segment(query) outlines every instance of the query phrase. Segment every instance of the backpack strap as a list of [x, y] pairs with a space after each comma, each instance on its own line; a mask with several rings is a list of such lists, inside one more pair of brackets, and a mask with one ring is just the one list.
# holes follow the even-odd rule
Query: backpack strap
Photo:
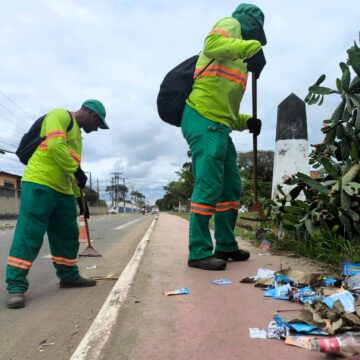
[[70, 111], [66, 111], [69, 113], [70, 118], [70, 122], [67, 129], [67, 132], [71, 131], [72, 127], [73, 129], [74, 120], [72, 115]]
[[207, 69], [209, 65], [215, 61], [215, 59], [214, 59], [210, 60], [210, 61], [200, 72], [196, 77], [195, 79], [196, 79]]

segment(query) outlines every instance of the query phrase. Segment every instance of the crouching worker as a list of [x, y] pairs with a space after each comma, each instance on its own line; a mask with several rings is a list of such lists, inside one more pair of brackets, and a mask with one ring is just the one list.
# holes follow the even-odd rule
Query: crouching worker
[[[8, 308], [21, 308], [25, 306], [25, 294], [29, 285], [27, 275], [42, 246], [44, 234], [47, 232], [53, 263], [60, 281], [60, 288], [95, 286], [97, 281], [81, 277], [76, 262], [79, 247], [77, 217], [76, 200], [80, 195], [80, 189], [84, 189], [87, 178], [80, 166], [82, 144], [81, 129], [88, 133], [102, 129], [108, 129], [105, 119], [106, 112], [102, 103], [92, 99], [84, 102], [78, 111], [71, 112], [61, 109], [52, 110], [45, 117], [41, 124], [40, 136], [44, 139], [36, 149], [29, 159], [22, 178], [22, 191], [19, 215], [7, 263], [6, 274], [7, 289], [9, 293], [7, 304]], [[80, 206], [80, 211], [84, 216], [89, 217], [88, 210]]]

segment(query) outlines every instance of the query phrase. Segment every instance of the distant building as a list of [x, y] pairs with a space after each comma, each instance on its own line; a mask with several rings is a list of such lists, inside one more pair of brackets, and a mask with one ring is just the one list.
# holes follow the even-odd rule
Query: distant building
[[1, 171], [0, 172], [0, 196], [12, 197], [16, 197], [16, 198], [20, 197], [21, 185], [21, 176]]

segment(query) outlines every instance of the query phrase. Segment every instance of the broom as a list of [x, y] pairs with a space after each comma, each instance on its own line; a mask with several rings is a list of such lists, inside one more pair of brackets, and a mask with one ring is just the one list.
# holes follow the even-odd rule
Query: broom
[[[90, 240], [89, 229], [88, 225], [87, 218], [84, 216], [86, 231], [87, 235], [88, 245], [83, 252], [82, 252], [77, 256], [82, 257], [102, 257], [93, 247], [91, 244]], [[80, 190], [81, 201], [84, 211], [86, 207], [86, 206], [84, 197], [83, 192], [84, 191]]]

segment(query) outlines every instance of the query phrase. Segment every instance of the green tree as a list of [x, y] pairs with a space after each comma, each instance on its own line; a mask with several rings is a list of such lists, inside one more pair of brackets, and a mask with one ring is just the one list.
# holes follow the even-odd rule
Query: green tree
[[182, 166], [181, 170], [176, 172], [179, 178], [177, 181], [171, 181], [168, 185], [164, 186], [165, 194], [163, 198], [156, 201], [156, 205], [158, 206], [161, 211], [171, 210], [175, 210], [179, 205], [179, 204], [189, 206], [191, 196], [194, 184], [194, 180], [192, 172], [192, 162], [185, 162]]
[[[274, 155], [274, 151], [263, 151], [259, 150], [257, 156], [257, 189], [259, 198], [263, 198], [267, 199], [271, 198], [272, 177], [273, 171]], [[249, 209], [253, 202], [253, 151], [248, 152], [239, 152], [237, 159], [240, 174], [242, 181], [242, 185], [240, 203]]]
[[[286, 195], [279, 186], [279, 190], [282, 195], [279, 205], [274, 203], [274, 215], [286, 227], [306, 232], [311, 236], [321, 233], [328, 238], [335, 234], [342, 237], [345, 232], [349, 239], [360, 238], [360, 165], [359, 161], [360, 143], [360, 49], [356, 43], [347, 51], [348, 55], [347, 63], [340, 62], [341, 76], [336, 81], [336, 89], [320, 86], [325, 79], [325, 75], [321, 75], [314, 85], [309, 87], [309, 93], [305, 100], [310, 105], [315, 104], [322, 105], [325, 96], [336, 93], [340, 98], [340, 102], [330, 118], [323, 121], [322, 131], [325, 135], [322, 143], [313, 145], [314, 149], [310, 155], [310, 164], [315, 168], [324, 168], [325, 176], [319, 181], [312, 179], [303, 173], [298, 173], [293, 177], [287, 179], [287, 183], [296, 186]], [[305, 202], [296, 199], [301, 190], [305, 196]], [[352, 69], [355, 75], [351, 81]]]

